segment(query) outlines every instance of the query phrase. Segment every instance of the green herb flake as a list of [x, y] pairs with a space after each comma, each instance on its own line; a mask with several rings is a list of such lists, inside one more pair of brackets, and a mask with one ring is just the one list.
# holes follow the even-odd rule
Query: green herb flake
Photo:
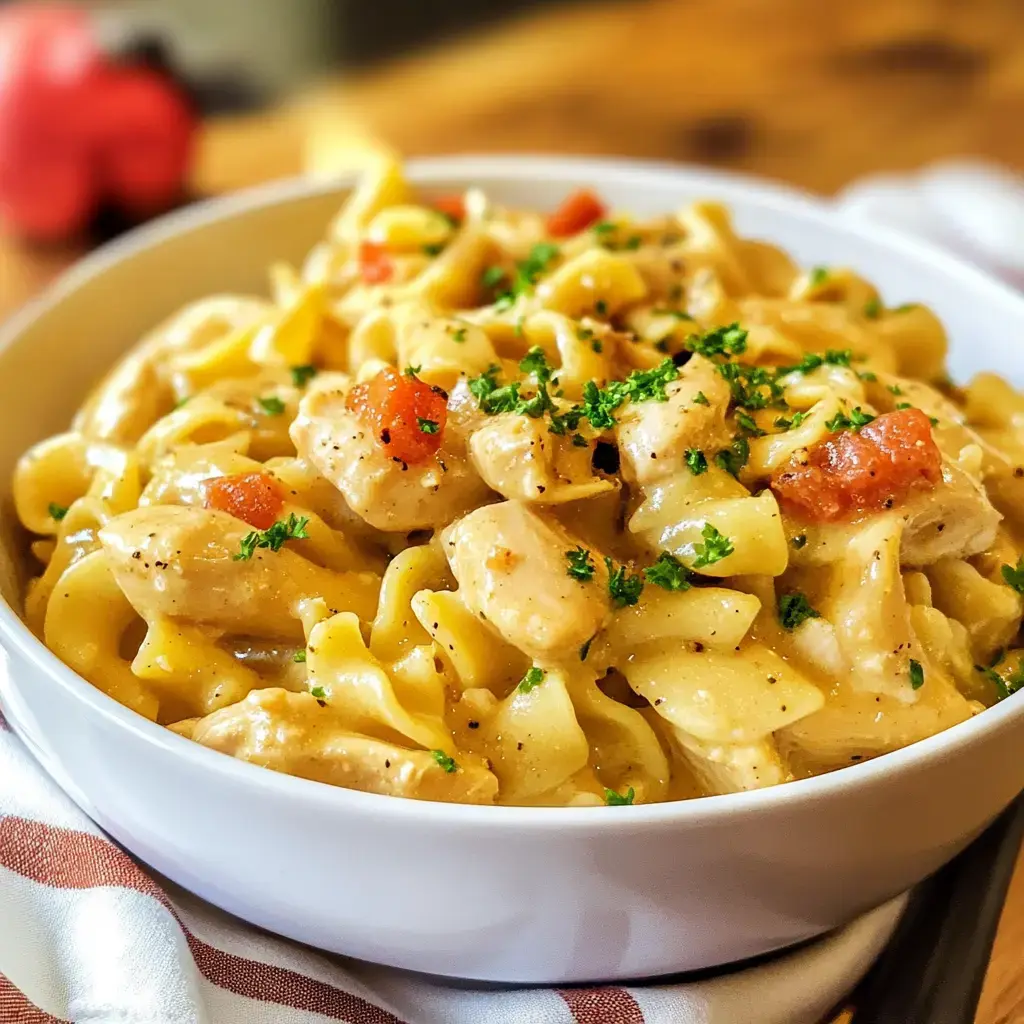
[[451, 336], [453, 341], [460, 344], [465, 342], [467, 330], [465, 327], [460, 327], [452, 332]]
[[325, 700], [326, 696], [326, 692], [322, 686], [315, 686], [310, 689], [310, 694], [319, 701]]
[[642, 576], [638, 574], [629, 574], [625, 565], [621, 565], [616, 568], [611, 558], [606, 556], [605, 563], [609, 575], [608, 588], [614, 608], [620, 608], [637, 604], [644, 585]]
[[748, 332], [740, 327], [737, 321], [729, 325], [712, 329], [701, 335], [694, 334], [688, 338], [686, 344], [687, 348], [696, 353], [706, 357], [739, 355], [746, 351]]
[[871, 414], [864, 412], [859, 406], [852, 409], [848, 416], [840, 411], [825, 424], [827, 430], [834, 432], [845, 430], [857, 431], [867, 424], [873, 421], [876, 417]]
[[703, 543], [695, 545], [694, 549], [695, 557], [692, 567], [696, 569], [707, 567], [720, 561], [733, 553], [734, 547], [731, 541], [725, 536], [712, 524], [708, 521], [704, 526], [702, 531]]
[[417, 416], [417, 423], [420, 431], [425, 434], [431, 435], [439, 433], [440, 426], [438, 422]]
[[529, 349], [519, 363], [520, 372], [534, 376], [539, 383], [547, 383], [551, 380], [552, 371], [547, 361], [544, 350], [539, 346], [535, 345]]
[[427, 244], [422, 247], [424, 254], [433, 257], [441, 253], [445, 247], [445, 243], [430, 243], [432, 244]]
[[909, 674], [912, 690], [920, 689], [924, 683], [924, 673], [923, 668], [919, 662], [914, 659], [909, 659]]
[[887, 386], [887, 390], [895, 396], [899, 396], [903, 395], [902, 388], [898, 384], [895, 384]]
[[298, 663], [305, 663], [307, 660], [307, 652], [304, 648], [300, 650], [296, 651], [293, 657], [293, 662]]
[[745, 437], [737, 437], [729, 447], [720, 451], [714, 457], [715, 464], [734, 477], [738, 477], [739, 473], [746, 464], [749, 458], [749, 443]]
[[703, 475], [708, 469], [708, 464], [707, 459], [703, 451], [698, 449], [687, 449], [684, 454], [684, 458], [687, 466], [691, 473], [696, 476]]
[[422, 365], [414, 365], [410, 364], [405, 367], [404, 372], [405, 376], [414, 377], [420, 373], [422, 369]]
[[813, 608], [804, 594], [797, 592], [791, 592], [780, 596], [778, 602], [778, 615], [781, 625], [787, 630], [792, 631], [809, 618], [820, 618], [820, 613]]
[[435, 762], [448, 774], [455, 773], [458, 769], [458, 765], [452, 757], [448, 755], [442, 750], [434, 749], [430, 753]]
[[591, 581], [596, 570], [596, 566], [589, 550], [578, 545], [576, 548], [565, 552], [565, 556], [568, 562], [567, 575], [580, 582], [587, 582]]
[[517, 687], [518, 691], [525, 694], [529, 693], [541, 683], [545, 677], [545, 671], [533, 665], [525, 674], [523, 678], [519, 683]]
[[499, 266], [490, 266], [484, 270], [481, 276], [481, 282], [484, 287], [490, 289], [494, 289], [504, 281], [506, 277], [504, 269]]
[[310, 379], [317, 375], [318, 371], [314, 365], [308, 364], [290, 367], [290, 371], [294, 385], [297, 387], [302, 387], [306, 385]]
[[891, 312], [895, 314], [901, 314], [906, 313], [918, 308], [919, 304], [917, 303], [905, 303], [891, 309]]
[[858, 372], [858, 377], [861, 381], [873, 383], [878, 381], [877, 374], [870, 371]]
[[278, 552], [287, 540], [308, 538], [306, 527], [309, 521], [308, 517], [298, 517], [292, 512], [286, 520], [279, 520], [265, 531], [251, 531], [243, 537], [240, 543], [240, 551], [233, 556], [233, 560], [250, 560], [257, 548], [265, 548]]
[[607, 302], [604, 299], [596, 301], [595, 306], [595, 312], [600, 316], [606, 316], [608, 312]]
[[786, 431], [799, 427], [804, 420], [809, 416], [809, 412], [796, 412], [790, 417], [779, 417], [775, 419], [774, 426]]
[[591, 347], [592, 351], [598, 354], [601, 354], [603, 350], [603, 346], [600, 340], [595, 339], [591, 343]]
[[51, 518], [56, 521], [59, 522], [64, 519], [69, 510], [68, 507], [62, 506], [50, 501], [48, 505], [48, 512]]
[[574, 447], [584, 448], [589, 447], [589, 443], [585, 437], [579, 433], [574, 433], [571, 438], [571, 442]]
[[286, 410], [286, 405], [279, 397], [273, 396], [257, 397], [258, 404], [267, 415], [276, 416], [283, 414]]
[[817, 287], [823, 284], [829, 278], [829, 269], [824, 266], [815, 266], [809, 273], [809, 283], [811, 287]]
[[623, 796], [616, 791], [605, 787], [604, 796], [606, 805], [611, 806], [622, 806], [633, 805], [635, 798], [635, 789], [631, 785]]
[[657, 586], [667, 591], [684, 591], [690, 589], [691, 584], [688, 578], [688, 571], [681, 561], [669, 552], [663, 551], [655, 562], [643, 570], [643, 575], [646, 582]]
[[709, 406], [710, 402], [702, 391], [698, 391], [696, 395], [693, 398], [693, 403], [697, 405]]
[[882, 304], [878, 298], [872, 298], [865, 303], [863, 309], [863, 315], [868, 319], [878, 319], [882, 311]]
[[614, 232], [617, 230], [617, 226], [614, 222], [608, 221], [601, 221], [593, 225], [592, 229], [594, 233], [600, 237], [605, 236]]
[[759, 427], [750, 414], [743, 410], [737, 410], [735, 419], [737, 423], [744, 433], [755, 438], [765, 436], [766, 432]]
[[1007, 564], [1002, 565], [1000, 572], [1002, 577], [1006, 584], [1019, 594], [1024, 595], [1024, 556], [1020, 557], [1015, 567]]

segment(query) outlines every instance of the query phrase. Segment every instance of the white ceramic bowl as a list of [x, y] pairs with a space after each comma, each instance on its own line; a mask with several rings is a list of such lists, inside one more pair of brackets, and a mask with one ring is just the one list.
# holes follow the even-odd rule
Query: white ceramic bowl
[[[9, 606], [0, 607], [0, 696], [6, 715], [48, 771], [82, 808], [134, 854], [194, 893], [258, 925], [325, 949], [415, 970], [493, 981], [544, 982], [625, 979], [718, 965], [784, 946], [836, 927], [919, 881], [967, 844], [1024, 787], [1024, 697], [1014, 698], [962, 725], [895, 753], [818, 778], [758, 792], [647, 806], [581, 809], [494, 808], [408, 801], [334, 788], [264, 770], [200, 747], [134, 715], [80, 679], [34, 639]], [[0, 332], [0, 487], [6, 488], [15, 459], [30, 443], [64, 427], [90, 384], [148, 327], [186, 301], [219, 290], [264, 290], [267, 264], [281, 258], [297, 261], [319, 237], [339, 202], [340, 185], [288, 182], [185, 210], [125, 238], [84, 261]], [[574, 184], [591, 183], [614, 205], [653, 215], [696, 197], [717, 196], [733, 206], [739, 231], [778, 242], [806, 264], [851, 265], [881, 285], [887, 302], [920, 300], [935, 308], [954, 338], [956, 372], [997, 365], [1012, 377], [1024, 378], [1024, 298], [943, 254], [873, 229], [844, 224], [825, 204], [775, 186], [672, 167], [557, 158], [464, 158], [414, 163], [412, 179], [444, 193], [476, 183], [508, 203], [551, 208]], [[20, 550], [7, 500], [3, 586], [12, 605]]]

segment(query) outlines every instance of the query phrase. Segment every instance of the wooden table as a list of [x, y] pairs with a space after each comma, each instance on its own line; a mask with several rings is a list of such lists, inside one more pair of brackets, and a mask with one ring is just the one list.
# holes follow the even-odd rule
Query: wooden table
[[[915, 168], [929, 161], [963, 155], [983, 156], [1024, 169], [1024, 10], [1016, 0], [866, 0], [853, 4], [825, 4], [812, 0], [622, 0], [552, 10], [342, 82], [326, 82], [278, 112], [208, 126], [197, 162], [195, 185], [201, 192], [218, 192], [297, 172], [310, 163], [323, 167], [356, 162], [381, 137], [408, 154], [490, 151], [598, 153], [700, 162], [774, 177], [827, 193], [866, 173]], [[977, 1018], [978, 1024], [1024, 1023], [1024, 871], [1019, 870], [1007, 902]], [[22, 302], [79, 253], [75, 246], [44, 252], [28, 251], [0, 235], [0, 316]]]

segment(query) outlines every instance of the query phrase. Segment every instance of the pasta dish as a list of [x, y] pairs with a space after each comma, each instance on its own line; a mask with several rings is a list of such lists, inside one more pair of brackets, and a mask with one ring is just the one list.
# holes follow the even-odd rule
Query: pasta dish
[[577, 806], [652, 802], [755, 789], [833, 770], [894, 750], [962, 722], [1024, 686], [1020, 631], [1024, 574], [1018, 535], [1024, 524], [1024, 398], [991, 373], [959, 388], [945, 376], [946, 334], [922, 305], [889, 306], [870, 283], [843, 266], [800, 268], [778, 247], [738, 236], [724, 207], [708, 200], [653, 219], [636, 219], [581, 187], [550, 214], [501, 207], [480, 191], [417, 196], [390, 162], [360, 183], [301, 267], [272, 266], [269, 298], [221, 294], [193, 303], [147, 334], [91, 393], [67, 432], [40, 442], [21, 458], [14, 481], [15, 506], [41, 568], [24, 595], [26, 623], [65, 664], [122, 705], [208, 748], [288, 774], [378, 794], [467, 803]]

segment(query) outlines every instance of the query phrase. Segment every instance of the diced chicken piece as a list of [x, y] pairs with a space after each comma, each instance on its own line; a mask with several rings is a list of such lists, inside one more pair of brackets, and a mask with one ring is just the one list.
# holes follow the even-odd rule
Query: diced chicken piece
[[462, 513], [486, 500], [490, 492], [474, 471], [457, 433], [446, 430], [438, 455], [421, 464], [412, 465], [389, 456], [360, 417], [347, 408], [344, 386], [329, 380], [310, 388], [300, 405], [298, 416], [291, 426], [291, 436], [301, 457], [309, 462], [341, 492], [349, 506], [366, 522], [381, 530], [400, 532], [443, 526]]
[[[100, 532], [100, 540], [108, 556], [118, 585], [137, 612], [149, 621], [160, 616], [256, 637], [271, 637], [300, 642], [305, 638], [296, 607], [303, 598], [322, 597], [331, 610], [351, 610], [367, 621], [374, 616], [379, 585], [376, 574], [351, 572], [337, 573], [314, 564], [292, 550], [257, 548], [249, 559], [237, 559], [243, 538], [251, 531], [246, 523], [220, 511], [170, 505], [143, 507], [113, 518]], [[302, 539], [288, 542], [300, 546]]]
[[505, 498], [543, 504], [556, 504], [588, 498], [617, 488], [612, 481], [594, 475], [591, 469], [592, 448], [573, 446], [568, 439], [551, 434], [544, 420], [508, 413], [492, 417], [470, 436], [469, 448], [473, 464], [485, 482]]
[[177, 730], [204, 746], [277, 771], [337, 786], [369, 792], [416, 799], [483, 804], [494, 803], [498, 787], [497, 778], [481, 764], [466, 760], [451, 771], [440, 765], [431, 752], [408, 749], [345, 730], [341, 717], [308, 694], [270, 688], [252, 692], [242, 701]]
[[[680, 470], [687, 449], [716, 449], [726, 447], [731, 439], [725, 425], [725, 414], [730, 397], [729, 387], [709, 360], [695, 355], [683, 369], [679, 378], [666, 387], [667, 401], [629, 402], [618, 410], [616, 433], [621, 453], [623, 474], [632, 482], [646, 484]], [[699, 400], [700, 393], [706, 400], [706, 404]]]
[[995, 540], [1002, 517], [989, 500], [985, 490], [958, 464], [943, 457], [942, 481], [933, 490], [912, 494], [900, 509], [907, 523], [903, 533], [900, 558], [903, 565], [914, 566], [930, 565], [944, 558], [965, 558], [986, 550]]
[[592, 551], [593, 577], [583, 582], [569, 575], [567, 553], [576, 549], [580, 542], [557, 522], [519, 502], [511, 501], [479, 508], [452, 525], [443, 536], [444, 549], [459, 586], [459, 594], [470, 609], [494, 627], [508, 642], [539, 661], [578, 657], [578, 649], [609, 621], [611, 615], [607, 572], [600, 554]]
[[705, 792], [710, 795], [740, 792], [769, 787], [788, 781], [790, 777], [772, 736], [752, 744], [737, 745], [702, 741], [678, 728], [671, 728], [671, 736]]

